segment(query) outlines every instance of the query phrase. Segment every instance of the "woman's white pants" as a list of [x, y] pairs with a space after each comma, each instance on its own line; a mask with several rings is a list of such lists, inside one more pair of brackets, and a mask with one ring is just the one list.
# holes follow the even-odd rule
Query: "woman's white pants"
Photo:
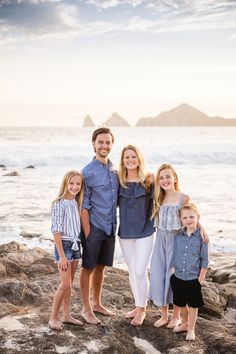
[[128, 268], [130, 285], [135, 301], [136, 307], [145, 307], [147, 303], [147, 297], [149, 286], [149, 281], [147, 269], [148, 269], [153, 249], [154, 239], [155, 232], [152, 235], [147, 237], [143, 238], [124, 239], [119, 237], [120, 245], [122, 252], [124, 258]]

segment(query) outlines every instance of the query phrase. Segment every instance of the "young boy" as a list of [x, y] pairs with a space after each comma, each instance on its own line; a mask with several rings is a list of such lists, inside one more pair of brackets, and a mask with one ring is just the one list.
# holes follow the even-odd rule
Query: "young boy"
[[182, 232], [176, 235], [171, 265], [175, 269], [170, 279], [171, 285], [173, 292], [173, 303], [180, 308], [182, 320], [182, 324], [174, 328], [173, 332], [180, 332], [187, 331], [186, 340], [195, 340], [195, 325], [197, 317], [198, 308], [204, 305], [201, 289], [201, 285], [205, 277], [208, 265], [208, 244], [204, 243], [203, 242], [198, 226], [199, 214], [196, 206], [192, 203], [181, 206], [179, 213], [184, 228]]

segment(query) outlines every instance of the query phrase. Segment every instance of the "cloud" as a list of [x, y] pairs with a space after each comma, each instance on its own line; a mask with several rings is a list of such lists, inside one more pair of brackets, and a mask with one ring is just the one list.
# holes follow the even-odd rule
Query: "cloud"
[[[236, 0], [134, 0], [15, 0], [0, 0], [0, 45], [11, 44], [21, 42], [32, 42], [38, 40], [54, 40], [59, 41], [65, 38], [72, 38], [82, 36], [98, 36], [106, 34], [117, 34], [125, 32], [141, 32], [160, 33], [165, 32], [211, 30], [236, 29]], [[234, 39], [235, 35], [231, 35], [231, 39]]]

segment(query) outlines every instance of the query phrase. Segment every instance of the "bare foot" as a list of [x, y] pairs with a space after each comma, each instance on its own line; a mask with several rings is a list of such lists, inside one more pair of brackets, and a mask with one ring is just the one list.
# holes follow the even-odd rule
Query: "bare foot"
[[101, 314], [105, 316], [110, 316], [114, 315], [114, 313], [103, 306], [101, 305], [94, 305], [93, 307], [93, 311]]
[[74, 318], [73, 317], [69, 315], [70, 316], [64, 317], [64, 318], [62, 322], [64, 324], [77, 325], [81, 325], [79, 326], [83, 325], [83, 322]]
[[146, 316], [146, 312], [144, 311], [140, 311], [139, 309], [139, 311], [136, 316], [135, 316], [131, 322], [132, 325], [137, 326], [141, 326], [143, 323]]
[[101, 322], [94, 314], [93, 312], [82, 312], [82, 316], [87, 323], [97, 325], [95, 324], [100, 324]]
[[63, 330], [64, 327], [63, 326], [61, 322], [59, 321], [61, 320], [49, 320], [48, 324], [49, 328], [55, 330], [59, 331]]
[[178, 333], [179, 332], [183, 332], [187, 331], [187, 325], [186, 324], [182, 324], [178, 326], [173, 329], [173, 332]]
[[189, 341], [195, 341], [195, 335], [194, 331], [188, 331], [187, 335], [185, 339]]
[[133, 309], [135, 310], [129, 311], [125, 314], [125, 318], [129, 319], [130, 318], [136, 318], [134, 317], [138, 314], [139, 310], [138, 308]]
[[163, 326], [167, 324], [168, 323], [168, 319], [166, 318], [162, 318], [162, 317], [154, 323], [154, 327], [158, 328]]
[[178, 326], [182, 323], [181, 320], [182, 319], [172, 319], [167, 326], [167, 328], [173, 329], [174, 328]]

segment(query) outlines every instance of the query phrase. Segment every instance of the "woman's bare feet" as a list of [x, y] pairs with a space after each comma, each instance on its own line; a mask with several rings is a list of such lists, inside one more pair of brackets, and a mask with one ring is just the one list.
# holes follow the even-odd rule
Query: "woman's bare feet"
[[133, 309], [135, 310], [129, 311], [125, 314], [125, 318], [129, 319], [130, 318], [136, 318], [134, 317], [138, 314], [139, 310], [138, 308]]
[[68, 316], [64, 316], [63, 320], [62, 321], [63, 324], [68, 324], [77, 326], [75, 325], [83, 325], [83, 322], [74, 318], [70, 315]]
[[189, 341], [194, 341], [195, 339], [195, 334], [193, 330], [192, 331], [188, 331], [187, 335], [185, 339]]
[[63, 325], [60, 320], [58, 320], [50, 319], [48, 323], [49, 328], [55, 330], [59, 331], [63, 330], [64, 326], [63, 328]]
[[143, 323], [146, 316], [146, 311], [144, 310], [140, 310], [140, 308], [138, 312], [131, 322], [132, 325], [137, 326], [141, 326]]
[[89, 311], [91, 312], [88, 312], [82, 311], [82, 316], [87, 323], [97, 325], [95, 324], [100, 324], [101, 322], [101, 320], [100, 320], [95, 316], [93, 312]]
[[158, 328], [163, 326], [167, 324], [168, 323], [168, 319], [163, 317], [162, 317], [154, 323], [154, 327]]
[[177, 333], [182, 332], [184, 332], [188, 330], [187, 328], [187, 324], [182, 324], [178, 326], [176, 326], [173, 330], [173, 332]]
[[94, 305], [93, 307], [93, 311], [101, 314], [105, 316], [110, 316], [114, 315], [114, 313], [103, 306], [101, 305]]
[[181, 319], [172, 319], [167, 326], [167, 328], [173, 329], [174, 328], [179, 326], [180, 324], [181, 326], [182, 321], [181, 323]]

